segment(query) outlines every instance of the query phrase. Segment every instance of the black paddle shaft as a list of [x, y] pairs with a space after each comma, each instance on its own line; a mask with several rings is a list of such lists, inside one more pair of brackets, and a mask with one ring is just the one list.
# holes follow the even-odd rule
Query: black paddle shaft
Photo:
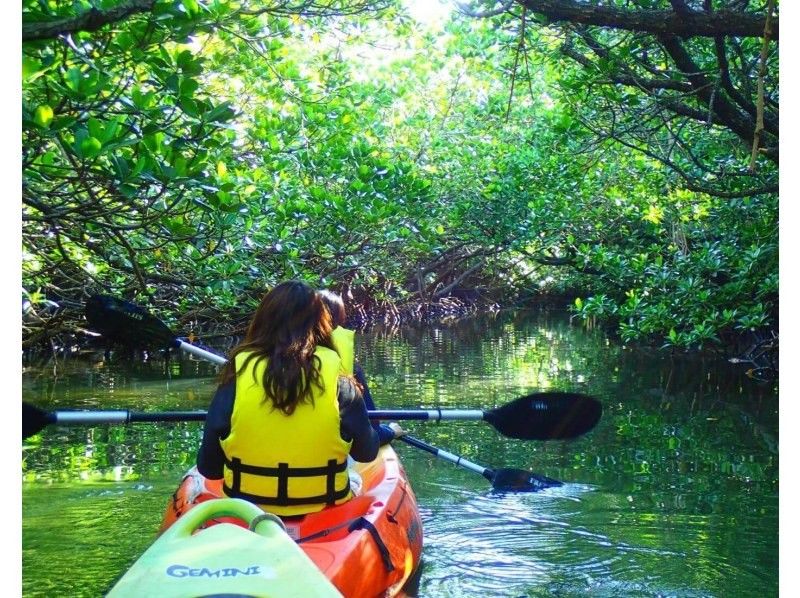
[[[422, 420], [485, 420], [502, 434], [511, 438], [527, 440], [542, 440], [565, 439], [586, 433], [596, 424], [601, 412], [601, 407], [597, 399], [566, 393], [542, 393], [519, 398], [504, 406], [491, 411], [447, 409], [409, 410], [368, 410], [368, 416], [373, 419]], [[102, 423], [201, 421], [205, 420], [205, 412], [137, 412], [120, 410], [98, 411], [82, 411], [76, 410], [47, 412], [23, 402], [23, 438], [27, 438], [50, 424], [74, 425], [79, 424], [94, 425]], [[552, 394], [555, 394], [556, 408], [550, 410], [546, 408]], [[532, 409], [531, 403], [539, 406]]]
[[378, 410], [370, 413], [370, 418], [381, 419], [399, 419], [436, 421], [451, 420], [484, 420], [504, 436], [524, 440], [553, 440], [574, 438], [583, 435], [595, 427], [602, 415], [602, 405], [597, 399], [577, 393], [563, 392], [540, 392], [521, 397], [493, 410], [456, 409]]
[[472, 462], [461, 456], [444, 451], [408, 435], [403, 435], [397, 439], [425, 451], [439, 458], [479, 474], [491, 482], [493, 490], [503, 492], [536, 492], [544, 489], [564, 485], [560, 481], [525, 470], [510, 468], [488, 468]]
[[125, 424], [141, 422], [201, 422], [206, 420], [206, 411], [185, 411], [141, 412], [125, 410], [64, 410], [48, 412], [23, 401], [22, 408], [22, 438], [24, 439], [38, 433], [48, 425], [86, 425], [111, 424]]

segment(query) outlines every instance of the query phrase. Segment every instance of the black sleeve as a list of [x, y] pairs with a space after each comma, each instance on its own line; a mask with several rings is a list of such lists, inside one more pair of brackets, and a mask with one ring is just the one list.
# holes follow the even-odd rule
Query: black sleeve
[[[367, 410], [376, 410], [375, 404], [369, 389], [363, 369], [357, 362], [354, 366], [354, 377], [358, 383], [363, 387], [363, 398], [365, 406]], [[382, 424], [377, 420], [371, 422], [378, 435], [380, 446], [390, 443], [394, 438], [394, 432], [389, 426]]]
[[230, 433], [233, 408], [235, 396], [235, 381], [219, 386], [211, 402], [206, 418], [202, 442], [197, 455], [197, 470], [205, 477], [209, 479], [223, 479], [225, 456], [219, 441], [227, 437]]
[[363, 400], [367, 410], [375, 410], [376, 408], [375, 404], [370, 392], [363, 369], [357, 362], [354, 366], [354, 377], [361, 386], [363, 390], [362, 389]]
[[376, 430], [379, 438], [379, 444], [382, 446], [391, 442], [395, 437], [394, 432], [390, 426], [384, 424], [380, 424], [373, 422], [373, 426]]
[[363, 399], [359, 393], [345, 397], [340, 392], [339, 396], [340, 414], [341, 423], [340, 428], [342, 438], [347, 441], [352, 440], [350, 455], [353, 459], [359, 462], [368, 462], [374, 460], [377, 456], [380, 445], [378, 433], [369, 421], [366, 407]]

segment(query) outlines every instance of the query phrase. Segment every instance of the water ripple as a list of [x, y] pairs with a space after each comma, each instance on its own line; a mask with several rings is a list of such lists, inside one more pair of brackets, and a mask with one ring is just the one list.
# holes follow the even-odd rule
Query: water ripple
[[[621, 497], [608, 497], [590, 485], [567, 484], [535, 494], [482, 494], [449, 487], [446, 501], [440, 501], [423, 514], [426, 565], [419, 596], [494, 596], [571, 595], [582, 594], [618, 596], [644, 595], [700, 596], [709, 594], [693, 588], [664, 588], [665, 580], [653, 575], [653, 559], [662, 560], [662, 570], [684, 568], [687, 551], [646, 544], [647, 535], [663, 533], [660, 519], [647, 516], [636, 522], [631, 521], [609, 527], [609, 520], [620, 520], [619, 513], [607, 508], [607, 503], [619, 501]], [[721, 562], [718, 571], [705, 571], [703, 575], [715, 577], [724, 573]], [[626, 540], [628, 535], [637, 541]]]

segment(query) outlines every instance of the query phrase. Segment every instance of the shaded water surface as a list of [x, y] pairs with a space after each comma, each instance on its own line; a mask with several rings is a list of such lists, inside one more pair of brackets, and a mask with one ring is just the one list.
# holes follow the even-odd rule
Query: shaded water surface
[[[423, 566], [417, 593], [420, 597], [617, 596], [776, 596], [778, 592], [778, 405], [774, 385], [752, 382], [740, 368], [712, 358], [671, 357], [664, 353], [625, 349], [599, 332], [570, 325], [567, 315], [548, 312], [521, 312], [422, 329], [376, 330], [358, 336], [358, 354], [370, 378], [372, 391], [380, 407], [492, 407], [536, 390], [573, 390], [597, 396], [604, 404], [604, 416], [593, 432], [573, 441], [525, 442], [503, 438], [484, 422], [404, 424], [413, 434], [434, 445], [485, 465], [528, 469], [564, 481], [564, 486], [533, 494], [496, 494], [482, 477], [403, 444], [397, 446], [419, 500], [424, 526]], [[101, 596], [153, 540], [167, 502], [183, 472], [192, 464], [201, 434], [200, 424], [141, 424], [130, 426], [50, 427], [23, 445], [23, 595], [28, 596]], [[24, 368], [23, 399], [45, 408], [204, 409], [213, 391], [214, 367], [193, 361], [138, 363], [108, 361], [71, 362]]]

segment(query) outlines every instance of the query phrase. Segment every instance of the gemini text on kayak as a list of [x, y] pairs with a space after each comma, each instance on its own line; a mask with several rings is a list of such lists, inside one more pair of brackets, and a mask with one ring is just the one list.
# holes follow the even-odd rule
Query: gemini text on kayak
[[236, 568], [224, 568], [215, 570], [211, 570], [207, 568], [191, 568], [187, 566], [178, 564], [169, 566], [166, 571], [167, 575], [174, 577], [233, 577], [241, 575], [256, 575], [260, 574], [259, 565], [254, 565], [249, 567], [245, 570], [241, 570]]

